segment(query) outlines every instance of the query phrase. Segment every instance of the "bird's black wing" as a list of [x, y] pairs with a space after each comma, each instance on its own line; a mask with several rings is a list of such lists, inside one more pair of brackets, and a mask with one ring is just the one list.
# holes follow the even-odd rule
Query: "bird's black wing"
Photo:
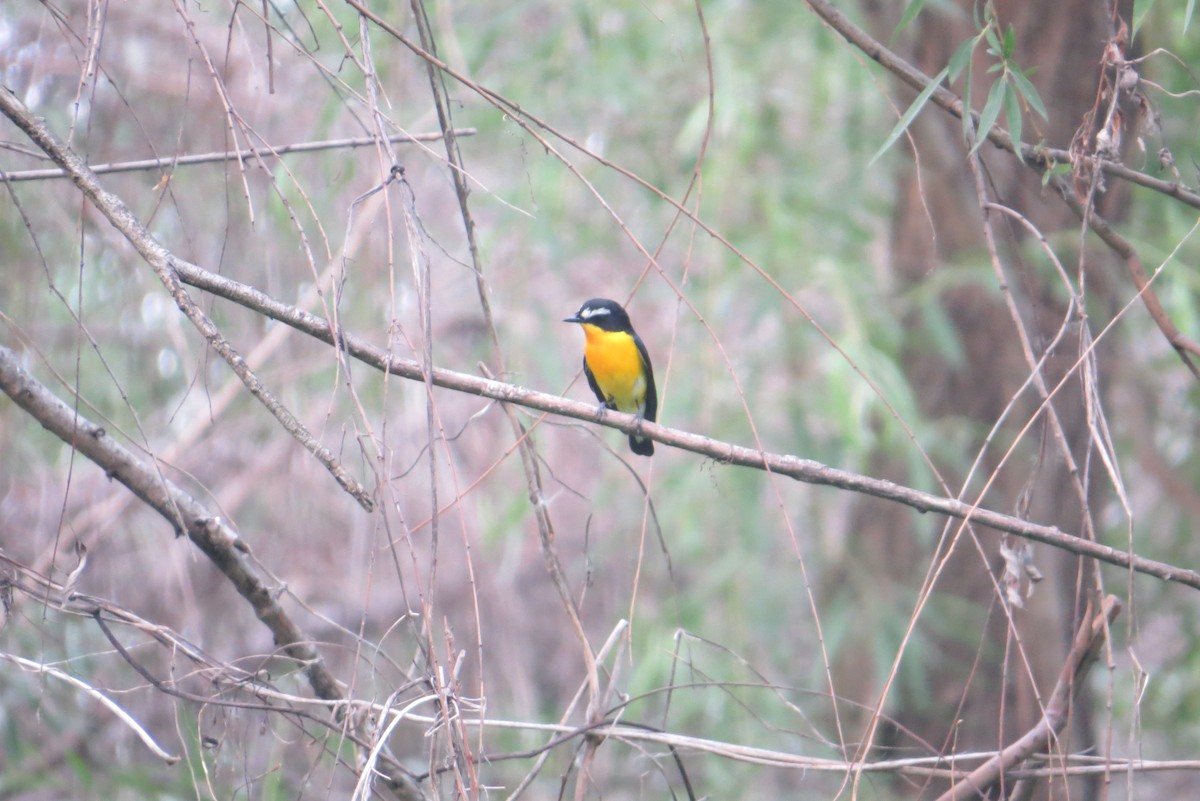
[[[652, 366], [647, 350], [640, 337], [633, 332], [632, 336], [642, 361], [642, 368], [646, 386], [643, 402], [642, 419], [655, 422], [657, 413], [657, 395]], [[652, 456], [654, 452], [654, 445], [653, 441], [637, 433], [629, 434], [629, 444], [632, 451], [636, 454], [643, 456]]]
[[652, 364], [647, 349], [639, 336], [633, 333], [633, 338], [642, 360], [646, 384], [646, 389], [643, 418], [651, 422], [656, 422], [657, 410], [657, 395]]

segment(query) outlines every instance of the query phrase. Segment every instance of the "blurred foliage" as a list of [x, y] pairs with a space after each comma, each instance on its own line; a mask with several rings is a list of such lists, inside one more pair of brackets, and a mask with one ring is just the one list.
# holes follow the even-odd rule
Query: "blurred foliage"
[[[898, 297], [887, 270], [894, 153], [870, 163], [897, 118], [886, 77], [795, 3], [705, 2], [716, 101], [710, 132], [706, 56], [694, 5], [660, 1], [620, 6], [595, 0], [574, 4], [485, 2], [431, 7], [442, 57], [589, 150], [673, 197], [753, 261], [761, 275], [685, 218], [665, 237], [679, 210], [624, 175], [554, 139], [590, 188], [503, 113], [452, 83], [454, 124], [478, 131], [461, 141], [488, 286], [510, 380], [546, 391], [564, 391], [579, 368], [579, 335], [557, 322], [592, 295], [624, 299], [656, 362], [664, 424], [862, 471], [881, 453], [903, 465], [909, 485], [938, 490], [918, 444], [938, 467], [964, 471], [985, 433], [968, 420], [926, 420], [900, 361], [906, 348], [931, 351], [951, 367], [965, 357], [938, 299], [954, 286], [995, 283], [980, 254]], [[76, 386], [89, 405], [80, 411], [159, 453], [192, 423], [204, 430], [163, 467], [237, 523], [258, 558], [287, 584], [297, 614], [379, 701], [399, 685], [416, 649], [405, 620], [426, 588], [410, 554], [430, 547], [431, 498], [423, 388], [336, 365], [326, 349], [292, 337], [260, 368], [263, 379], [366, 483], [375, 483], [369, 437], [386, 442], [380, 471], [392, 505], [368, 522], [295, 447], [270, 450], [282, 435], [261, 408], [240, 393], [227, 410], [213, 405], [231, 374], [185, 325], [143, 262], [60, 181], [14, 185], [0, 196], [0, 248], [5, 254], [4, 345], [23, 348], [30, 368], [64, 397]], [[859, 560], [844, 497], [660, 449], [649, 482], [657, 526], [637, 482], [603, 447], [624, 456], [624, 438], [609, 430], [548, 420], [534, 427], [561, 552], [595, 643], [625, 616], [633, 623], [622, 687], [636, 697], [629, 719], [739, 743], [835, 757], [825, 663], [859, 658], [872, 688], [882, 682], [906, 631], [925, 561], [917, 558], [910, 585], [882, 582]], [[555, 721], [578, 685], [579, 653], [541, 564], [527, 492], [498, 408], [436, 391], [439, 419], [452, 443], [438, 455], [439, 503], [456, 505], [443, 516], [436, 613], [468, 654], [463, 683], [487, 694], [489, 717]], [[366, 150], [290, 156], [265, 168], [209, 165], [104, 178], [178, 254], [293, 303], [341, 253], [353, 220], [369, 212], [360, 199], [387, 168]], [[197, 637], [225, 659], [271, 651], [248, 609], [154, 517], [131, 512], [91, 521], [86, 513], [120, 491], [0, 400], [0, 511], [8, 555], [33, 563], [51, 553], [56, 531], [89, 537], [95, 558], [84, 584]], [[237, 147], [181, 21], [128, 5], [110, 11], [105, 80], [75, 108], [80, 44], [30, 4], [0, 23], [0, 48], [16, 43], [44, 60], [9, 58], [5, 80], [94, 162]], [[0, 682], [1, 708], [38, 715], [35, 733], [5, 714], [2, 794], [18, 797], [189, 797], [208, 780], [219, 797], [293, 798], [345, 780], [328, 755], [282, 724], [260, 739], [257, 718], [234, 716], [228, 742], [215, 755], [199, 747], [194, 712], [177, 716], [186, 765], [153, 770], [129, 742], [119, 767], [89, 750], [64, 756], [63, 770], [33, 772], [43, 742], [80, 734], [67, 691], [23, 677]], [[269, 96], [261, 24], [243, 12], [190, 7], [247, 123], [272, 145], [369, 133], [362, 74], [346, 61], [331, 20], [303, 3], [275, 9], [273, 19], [308, 55], [275, 44], [277, 93]], [[493, 361], [440, 143], [397, 148], [430, 251], [435, 363], [466, 372]], [[1200, 485], [1195, 388], [1139, 309], [1119, 324], [1132, 382], [1166, 387], [1152, 398], [1118, 386], [1109, 419], [1143, 413], [1147, 426], [1115, 432], [1133, 480], [1147, 436], [1185, 489]], [[422, 350], [419, 304], [400, 215], [403, 187], [368, 228], [337, 289], [324, 295], [349, 329], [411, 358]], [[1134, 710], [1114, 691], [1115, 714], [1184, 756], [1200, 742], [1199, 631], [1182, 592], [1148, 585], [1143, 607], [1162, 604], [1183, 649], [1163, 652], [1151, 695]], [[1142, 21], [1143, 49], [1170, 48], [1141, 64], [1142, 75], [1182, 96], [1151, 95], [1162, 120], [1138, 166], [1153, 173], [1159, 147], [1169, 146], [1185, 183], [1196, 184], [1195, 38], [1184, 35], [1184, 8], [1159, 2]], [[1197, 330], [1195, 212], [1153, 192], [1133, 191], [1124, 222], [1150, 269], [1171, 257], [1156, 286], [1181, 329]], [[975, 658], [983, 611], [937, 596], [906, 643], [896, 693], [929, 699], [931, 669], [948, 658], [936, 641]], [[378, 31], [371, 39], [390, 118], [409, 132], [435, 129], [423, 64]], [[1140, 482], [1136, 488], [1138, 553], [1187, 565], [1197, 558], [1190, 507]], [[5, 650], [70, 661], [82, 675], [118, 671], [80, 656], [105, 649], [88, 625], [29, 614], [11, 629], [53, 636], [5, 640]], [[712, 798], [794, 794], [797, 774], [688, 756], [691, 779]], [[647, 797], [679, 779], [663, 755], [612, 748], [606, 768]], [[244, 354], [275, 328], [227, 301], [200, 302]], [[537, 736], [489, 731], [484, 752], [536, 747]], [[919, 521], [909, 550], [930, 553], [937, 524]], [[360, 24], [348, 6], [329, 6], [355, 45]], [[495, 779], [514, 787], [528, 764], [496, 764]], [[1125, 542], [1120, 509], [1103, 516], [1108, 541]], [[371, 659], [355, 653], [357, 632], [385, 644]], [[5, 171], [37, 166], [8, 149], [0, 154]], [[257, 742], [253, 767], [238, 763], [243, 742]], [[556, 753], [545, 775], [565, 773], [569, 758]], [[804, 778], [806, 787], [836, 787], [840, 777]], [[699, 182], [684, 201], [702, 145]], [[386, 11], [411, 34], [406, 10]], [[70, 27], [83, 30], [82, 9], [71, 9]], [[591, 398], [578, 378], [568, 394]], [[887, 798], [884, 782], [863, 789]]]

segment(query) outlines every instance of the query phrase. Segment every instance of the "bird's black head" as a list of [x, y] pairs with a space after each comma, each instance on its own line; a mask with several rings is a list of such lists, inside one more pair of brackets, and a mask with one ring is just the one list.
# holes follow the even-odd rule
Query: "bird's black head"
[[607, 331], [631, 331], [632, 327], [627, 313], [621, 305], [611, 299], [595, 298], [585, 302], [574, 316], [565, 318], [564, 322], [588, 324]]

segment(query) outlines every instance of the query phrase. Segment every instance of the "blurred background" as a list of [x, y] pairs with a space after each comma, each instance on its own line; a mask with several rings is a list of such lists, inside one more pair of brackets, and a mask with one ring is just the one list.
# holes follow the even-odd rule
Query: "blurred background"
[[[0, 80], [91, 165], [161, 158], [159, 166], [100, 176], [173, 254], [327, 318], [396, 355], [480, 375], [588, 402], [580, 331], [559, 321], [595, 295], [624, 302], [655, 363], [662, 424], [955, 496], [1186, 568], [1199, 563], [1195, 380], [1146, 314], [1124, 269], [1035, 171], [985, 144], [988, 197], [1022, 216], [991, 212], [1004, 279], [993, 268], [960, 122], [930, 105], [887, 153], [873, 158], [914, 96], [802, 4], [725, 2], [371, 4], [409, 42], [420, 41], [414, 6], [428, 15], [466, 175], [476, 264], [441, 139], [381, 145], [378, 136], [439, 134], [426, 60], [345, 3], [199, 4], [179, 3], [13, 3], [0, 18]], [[619, 431], [516, 409], [535, 447], [557, 553], [593, 652], [620, 633], [603, 666], [612, 715], [669, 732], [838, 762], [996, 750], [1036, 724], [1089, 595], [1115, 592], [1126, 605], [1059, 748], [1102, 756], [1188, 761], [1200, 750], [1200, 625], [1196, 592], [1035, 546], [1031, 560], [1044, 577], [1018, 607], [1001, 591], [1001, 536], [832, 488], [809, 486], [659, 445], [652, 461], [631, 456]], [[193, 290], [192, 295], [273, 392], [375, 496], [368, 514], [270, 416], [182, 316], [152, 271], [69, 181], [24, 174], [55, 166], [8, 120], [0, 121], [0, 342], [53, 391], [161, 469], [235, 528], [355, 699], [419, 699], [423, 677], [456, 671], [464, 721], [512, 721], [470, 728], [472, 755], [493, 757], [465, 790], [444, 775], [423, 785], [431, 797], [509, 797], [536, 762], [520, 754], [552, 738], [529, 724], [586, 722], [574, 698], [587, 677], [581, 646], [548, 571], [513, 429], [497, 403], [434, 389], [432, 429], [424, 386], [340, 362], [330, 349], [251, 311]], [[91, 622], [16, 594], [0, 651], [59, 667], [111, 695], [184, 762], [165, 767], [113, 716], [69, 686], [0, 662], [0, 798], [344, 798], [355, 784], [353, 748], [329, 731], [282, 717], [171, 698], [145, 683]], [[225, 578], [163, 520], [5, 399], [0, 401], [0, 545], [6, 558], [61, 581], [76, 566], [74, 543], [86, 543], [90, 559], [75, 586], [179, 633], [218, 661], [268, 673], [282, 691], [308, 696], [306, 684]], [[1072, 0], [1048, 9], [1007, 1], [992, 9], [1048, 113], [1023, 105], [1023, 141], [1065, 149], [1095, 101], [1113, 8]], [[1181, 3], [1116, 8], [1131, 27], [1146, 110], [1127, 117], [1124, 162], [1159, 179], [1197, 185], [1197, 41]], [[1136, 248], [1172, 321], [1187, 335], [1197, 331], [1195, 209], [1164, 194], [1110, 179], [1095, 205]], [[688, 749], [679, 753], [697, 797], [936, 797], [942, 780], [898, 771], [861, 779]], [[662, 744], [606, 742], [581, 774], [577, 738], [553, 748], [525, 798], [686, 798], [680, 771]], [[909, 21], [904, 3], [846, 3], [843, 12], [930, 75], [985, 23], [982, 5], [931, 2]], [[1195, 787], [1195, 769], [1041, 782], [1040, 797], [1151, 797]], [[443, 725], [402, 722], [390, 749], [417, 774], [450, 758]], [[119, 632], [151, 672], [203, 695], [213, 688], [188, 663], [134, 629]], [[1059, 429], [1040, 410], [1013, 313], [1044, 362]], [[974, 108], [982, 108], [1000, 60], [981, 38], [971, 70]], [[362, 143], [273, 157], [272, 148], [350, 139]], [[250, 149], [258, 155], [184, 165], [176, 157]], [[500, 108], [458, 77], [505, 99]]]

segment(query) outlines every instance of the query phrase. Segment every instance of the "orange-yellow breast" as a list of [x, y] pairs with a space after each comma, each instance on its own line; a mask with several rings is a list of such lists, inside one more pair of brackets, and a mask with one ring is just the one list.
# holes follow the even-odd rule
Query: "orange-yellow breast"
[[586, 323], [582, 325], [586, 336], [585, 357], [587, 364], [600, 388], [615, 404], [618, 410], [629, 413], [640, 413], [645, 398], [646, 380], [641, 355], [632, 336], [625, 332], [610, 332]]

